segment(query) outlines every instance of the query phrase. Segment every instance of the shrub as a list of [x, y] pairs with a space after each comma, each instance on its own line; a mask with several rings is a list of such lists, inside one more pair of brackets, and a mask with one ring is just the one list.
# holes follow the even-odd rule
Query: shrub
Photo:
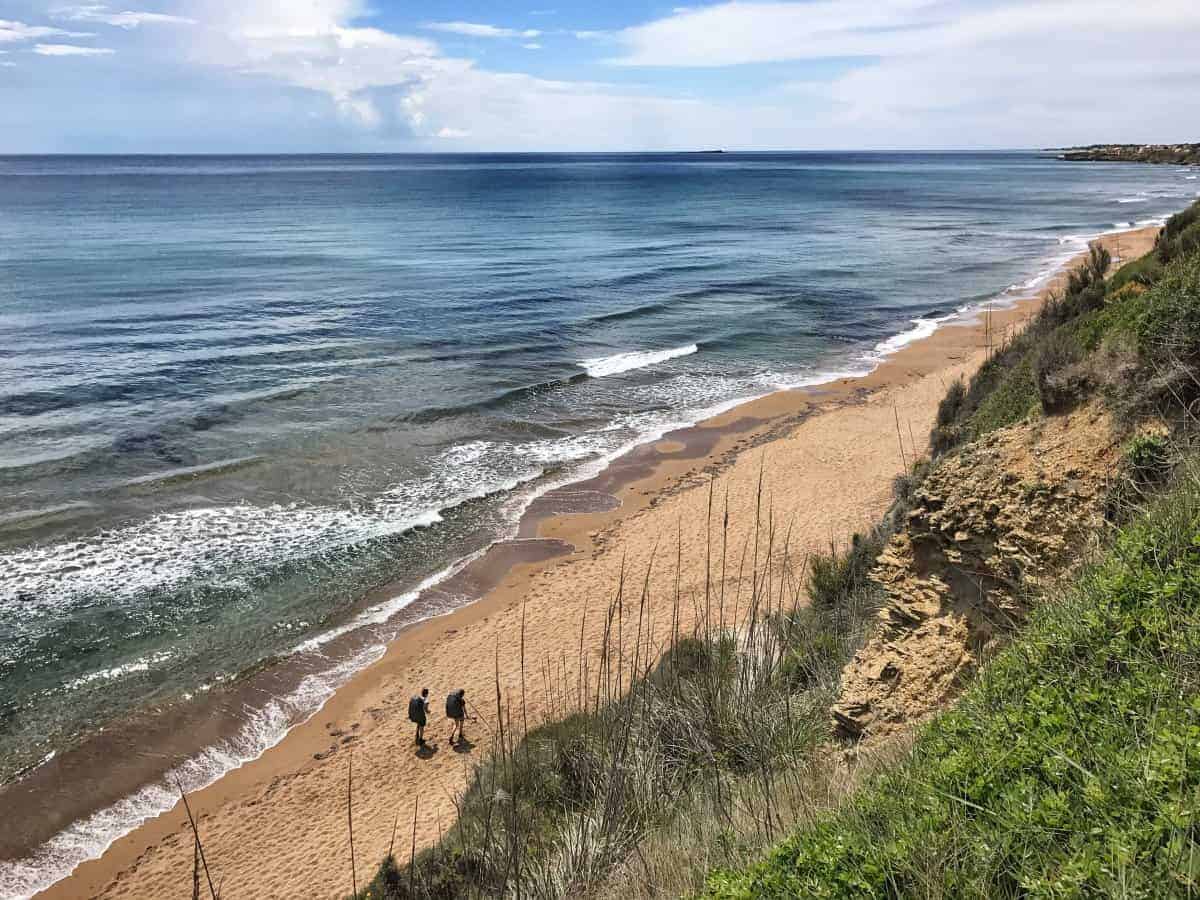
[[1134, 436], [1126, 446], [1123, 456], [1123, 462], [1133, 480], [1140, 486], [1163, 482], [1172, 469], [1172, 457], [1167, 437], [1161, 433], [1145, 432]]
[[995, 388], [983, 401], [970, 421], [972, 439], [977, 439], [997, 429], [1022, 421], [1038, 409], [1040, 405], [1040, 398], [1033, 370], [1033, 352], [1029, 351], [1000, 381]]
[[960, 376], [948, 388], [946, 394], [939, 403], [935, 421], [938, 428], [953, 424], [957, 419], [963, 407], [966, 396], [966, 385]]
[[1034, 365], [1037, 387], [1043, 410], [1049, 414], [1070, 409], [1086, 398], [1090, 390], [1090, 380], [1078, 364], [1082, 357], [1081, 349], [1075, 338], [1068, 332], [1060, 329], [1048, 337], [1038, 348]]
[[1147, 359], [1160, 364], [1182, 363], [1193, 365], [1200, 362], [1200, 253], [1178, 260], [1167, 268], [1158, 282], [1142, 296], [1142, 312], [1136, 326], [1139, 350]]
[[1171, 217], [1166, 223], [1156, 239], [1154, 256], [1160, 264], [1165, 265], [1182, 256], [1195, 251], [1200, 244], [1200, 201], [1185, 210]]
[[844, 552], [840, 552], [832, 545], [828, 554], [816, 553], [809, 556], [808, 592], [810, 600], [815, 606], [830, 609], [842, 604], [853, 594], [865, 586], [868, 574], [887, 540], [881, 529], [873, 529], [864, 536], [858, 533], [852, 535], [850, 547]]

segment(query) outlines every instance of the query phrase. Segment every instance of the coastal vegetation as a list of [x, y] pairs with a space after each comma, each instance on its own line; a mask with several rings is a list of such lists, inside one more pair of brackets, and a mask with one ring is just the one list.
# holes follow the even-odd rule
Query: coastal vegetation
[[[481, 896], [596, 897], [1185, 896], [1200, 891], [1200, 838], [1196, 834], [1200, 785], [1200, 470], [1193, 450], [1200, 394], [1200, 213], [1199, 204], [1169, 221], [1151, 254], [1112, 273], [1109, 253], [1097, 246], [1022, 330], [1004, 336], [971, 379], [948, 384], [930, 439], [933, 456], [910, 465], [895, 481], [893, 506], [880, 523], [827, 553], [797, 559], [767, 510], [756, 524], [752, 546], [766, 550], [731, 573], [721, 532], [710, 535], [709, 552], [722, 563], [699, 599], [674, 595], [670, 646], [650, 642], [651, 572], [631, 574], [614, 587], [601, 648], [580, 647], [575, 671], [546, 676], [557, 717], [533, 728], [498, 690], [487, 718], [494, 750], [477, 765], [452, 826], [427, 850], [395, 846], [360, 896], [398, 898]], [[953, 680], [955, 705], [918, 714], [885, 741], [843, 713], [847, 674], [878, 628], [894, 636], [914, 613], [895, 600], [906, 551], [921, 540], [929, 553], [930, 512], [955, 501], [946, 489], [974, 467], [1003, 465], [1008, 445], [1034, 439], [1050, 421], [1069, 444], [1073, 427], [1099, 429], [1112, 471], [1102, 473], [1102, 497], [1068, 495], [1074, 469], [1056, 486], [1015, 471], [993, 473], [1051, 519], [1062, 502], [1099, 506], [1108, 529], [1084, 548], [1085, 522], [1020, 548], [993, 574], [978, 574], [980, 595], [998, 594], [1003, 615]], [[1004, 544], [1018, 529], [999, 538], [960, 533], [946, 539], [964, 566], [973, 542]], [[695, 631], [678, 629], [684, 603], [696, 603]], [[901, 677], [879, 663], [874, 678]], [[1053, 542], [1072, 545], [1049, 560]]]

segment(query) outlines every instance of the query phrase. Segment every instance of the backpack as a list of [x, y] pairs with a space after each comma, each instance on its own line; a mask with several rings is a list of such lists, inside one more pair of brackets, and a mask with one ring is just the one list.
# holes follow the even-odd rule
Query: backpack
[[425, 705], [423, 699], [419, 696], [414, 696], [409, 700], [408, 717], [411, 722], [418, 724], [424, 724], [425, 720]]
[[456, 691], [448, 695], [445, 708], [447, 717], [456, 719], [465, 717], [464, 700]]

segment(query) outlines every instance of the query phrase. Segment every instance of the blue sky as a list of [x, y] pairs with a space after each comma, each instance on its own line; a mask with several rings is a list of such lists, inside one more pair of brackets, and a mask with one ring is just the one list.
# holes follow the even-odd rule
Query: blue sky
[[677, 5], [617, 0], [603, 4], [549, 0], [444, 0], [438, 3], [352, 0], [123, 0], [113, 3], [0, 0], [0, 152], [190, 152], [755, 149], [1026, 147], [1109, 140], [1152, 141], [1200, 140], [1200, 1], [1179, 0], [798, 0]]

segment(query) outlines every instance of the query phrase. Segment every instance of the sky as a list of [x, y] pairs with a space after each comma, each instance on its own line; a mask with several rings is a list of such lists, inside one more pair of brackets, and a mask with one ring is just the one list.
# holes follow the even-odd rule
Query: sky
[[999, 149], [1117, 141], [1146, 142], [1200, 141], [1200, 0], [789, 0], [785, 2], [720, 2], [683, 6], [627, 0], [164, 0], [76, 3], [41, 0], [0, 0], [0, 153], [368, 152], [743, 149]]

